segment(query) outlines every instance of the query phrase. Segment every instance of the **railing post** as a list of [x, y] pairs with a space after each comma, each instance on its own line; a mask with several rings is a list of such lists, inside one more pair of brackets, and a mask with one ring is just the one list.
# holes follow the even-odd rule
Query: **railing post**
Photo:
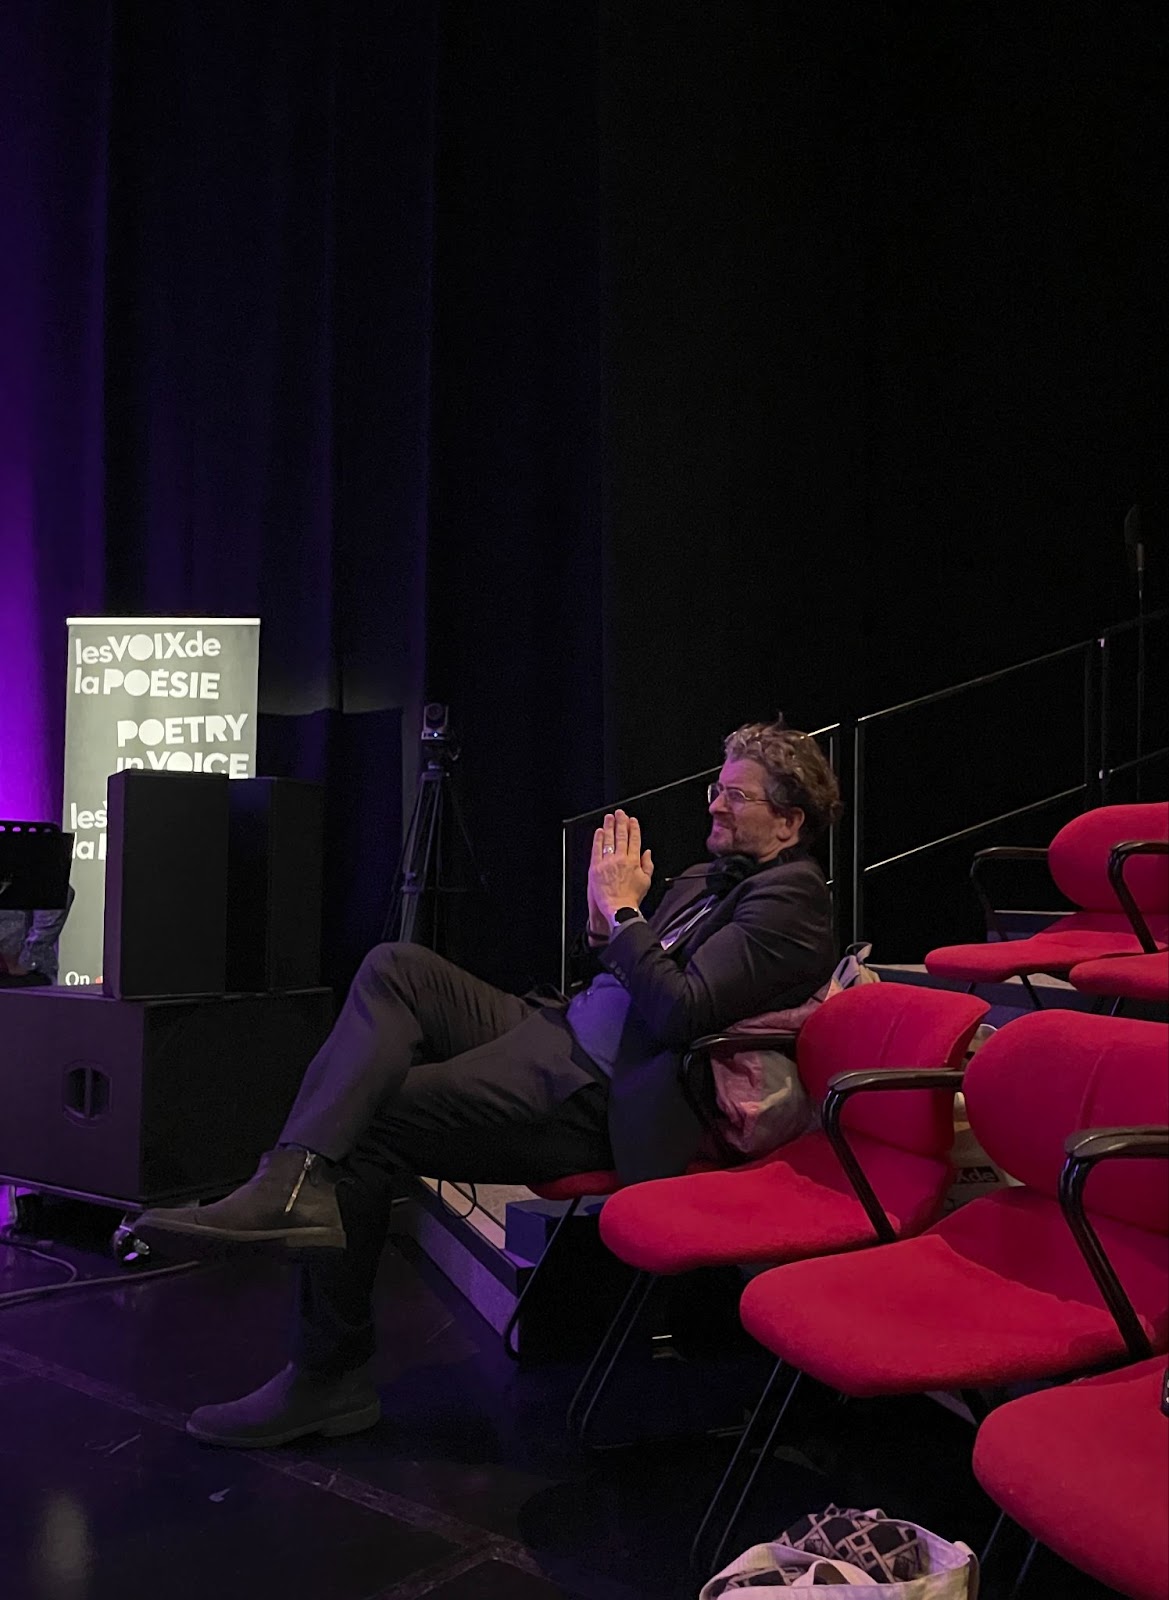
[[865, 730], [862, 720], [854, 724], [852, 762], [851, 891], [851, 943], [862, 939], [864, 922], [864, 772]]
[[1106, 632], [1096, 640], [1099, 667], [1097, 681], [1098, 709], [1098, 732], [1095, 744], [1094, 770], [1091, 775], [1085, 774], [1089, 786], [1088, 795], [1094, 795], [1096, 804], [1108, 803], [1112, 756], [1110, 735], [1111, 699], [1111, 654], [1109, 636]]
[[569, 935], [567, 923], [569, 890], [568, 879], [568, 822], [563, 822], [561, 833], [561, 887], [560, 926], [561, 937], [560, 970], [560, 979], [559, 986], [561, 994], [566, 993], [567, 979]]
[[1101, 804], [1106, 773], [1104, 750], [1106, 736], [1105, 715], [1106, 698], [1107, 640], [1102, 637], [1085, 645], [1083, 664], [1084, 726], [1083, 770], [1084, 794], [1084, 809], [1091, 809]]
[[829, 762], [837, 777], [844, 810], [842, 816], [829, 832], [828, 870], [832, 883], [834, 926], [838, 940], [845, 941], [852, 924], [852, 887], [851, 864], [852, 804], [851, 748], [846, 743], [844, 724], [839, 724], [829, 736]]

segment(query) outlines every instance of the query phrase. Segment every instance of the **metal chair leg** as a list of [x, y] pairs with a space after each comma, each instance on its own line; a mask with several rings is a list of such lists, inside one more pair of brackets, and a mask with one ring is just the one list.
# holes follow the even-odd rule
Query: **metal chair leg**
[[979, 1557], [979, 1565], [982, 1570], [986, 1569], [995, 1546], [1008, 1520], [1006, 1512], [1000, 1510], [999, 1515]]
[[1039, 1010], [1045, 1009], [1036, 989], [1032, 984], [1029, 977], [1025, 974], [1021, 974], [1021, 984], [1028, 995], [1034, 1009]]
[[1010, 1593], [1009, 1600], [1013, 1600], [1019, 1594], [1026, 1579], [1040, 1544], [1039, 1539], [1034, 1539], [1021, 1566], [1013, 1587]]
[[595, 1410], [619, 1362], [629, 1337], [640, 1319], [646, 1303], [658, 1279], [656, 1274], [640, 1271], [635, 1276], [616, 1314], [610, 1323], [569, 1405], [566, 1421], [569, 1432], [581, 1443], [585, 1442]]
[[540, 1257], [531, 1270], [503, 1331], [502, 1337], [505, 1354], [514, 1361], [520, 1359], [517, 1336], [521, 1314], [537, 1280], [545, 1268], [569, 1220], [574, 1216], [584, 1197], [578, 1196], [572, 1200], [557, 1222]]
[[707, 1532], [714, 1520], [721, 1504], [730, 1491], [741, 1465], [751, 1451], [786, 1366], [781, 1359], [776, 1364], [727, 1468], [709, 1503], [693, 1540], [690, 1553], [691, 1568], [698, 1576], [706, 1576], [717, 1570], [730, 1537], [737, 1525], [763, 1464], [770, 1456], [780, 1427], [803, 1375], [798, 1370], [794, 1373], [731, 1513], [723, 1528], [717, 1544], [709, 1561], [702, 1561], [702, 1551]]

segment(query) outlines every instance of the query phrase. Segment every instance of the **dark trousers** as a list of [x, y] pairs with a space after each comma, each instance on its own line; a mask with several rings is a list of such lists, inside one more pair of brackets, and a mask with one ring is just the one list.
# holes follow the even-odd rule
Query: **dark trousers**
[[406, 944], [376, 946], [361, 965], [331, 1035], [309, 1067], [281, 1138], [325, 1155], [340, 1165], [337, 1193], [348, 1242], [344, 1254], [300, 1271], [295, 1359], [324, 1376], [363, 1366], [375, 1349], [370, 1296], [387, 1235], [396, 1171], [467, 1181], [528, 1184], [613, 1165], [607, 1129], [607, 1083], [576, 1045], [559, 1010], [535, 1006], [486, 984], [422, 947]]

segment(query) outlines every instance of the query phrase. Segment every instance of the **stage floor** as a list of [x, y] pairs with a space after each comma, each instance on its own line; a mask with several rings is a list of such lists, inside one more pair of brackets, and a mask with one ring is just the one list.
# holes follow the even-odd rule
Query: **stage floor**
[[[580, 1371], [577, 1362], [518, 1369], [504, 1358], [497, 1335], [407, 1241], [387, 1250], [379, 1292], [382, 1348], [374, 1374], [384, 1399], [385, 1419], [368, 1434], [263, 1453], [233, 1453], [196, 1445], [181, 1432], [184, 1413], [195, 1404], [238, 1396], [280, 1366], [291, 1286], [278, 1268], [221, 1265], [137, 1284], [74, 1231], [44, 1247], [89, 1276], [118, 1275], [120, 1284], [0, 1307], [0, 1594], [7, 1600], [233, 1600], [421, 1600], [694, 1600], [684, 1556], [694, 1525], [728, 1452], [727, 1440], [714, 1437], [583, 1454], [566, 1441], [562, 1414]], [[969, 1426], [929, 1400], [838, 1404], [811, 1386], [795, 1406], [786, 1442], [740, 1532], [738, 1548], [829, 1502], [885, 1508], [980, 1546], [995, 1516], [971, 1478]], [[767, 1365], [740, 1354], [734, 1359], [646, 1360], [612, 1396], [617, 1426], [664, 1427], [685, 1411], [686, 1397], [724, 1386], [729, 1411], [753, 1397]], [[62, 1270], [0, 1242], [0, 1295], [59, 1281]], [[1033, 1571], [1028, 1594], [1097, 1600], [1104, 1592], [1045, 1555]]]

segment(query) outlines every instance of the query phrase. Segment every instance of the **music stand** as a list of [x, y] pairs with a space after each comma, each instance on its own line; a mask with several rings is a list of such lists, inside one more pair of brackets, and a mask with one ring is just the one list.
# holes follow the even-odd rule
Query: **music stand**
[[68, 903], [73, 837], [51, 822], [0, 821], [0, 911], [49, 911], [63, 909]]

